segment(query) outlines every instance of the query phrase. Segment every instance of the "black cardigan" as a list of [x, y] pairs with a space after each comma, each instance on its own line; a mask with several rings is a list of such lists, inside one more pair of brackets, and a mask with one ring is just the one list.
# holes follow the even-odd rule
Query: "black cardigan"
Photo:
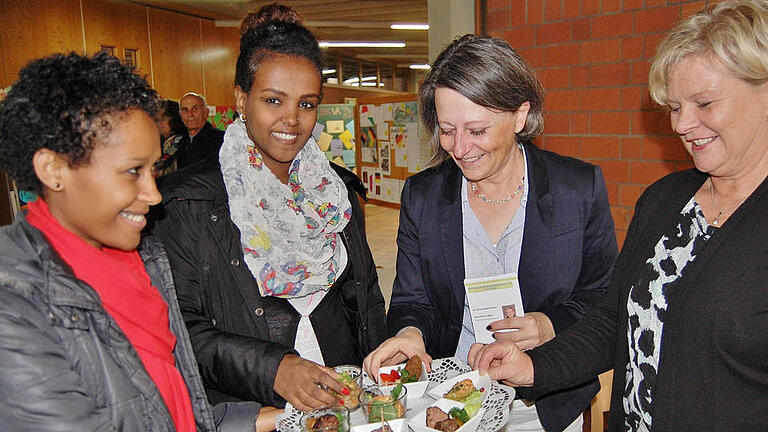
[[[652, 431], [688, 431], [711, 430], [768, 431], [768, 240], [768, 180], [766, 180], [708, 240], [697, 258], [685, 267], [681, 281], [667, 294], [668, 308], [664, 325], [656, 386], [653, 390]], [[650, 186], [638, 201], [625, 243], [614, 270], [613, 280], [606, 300], [584, 320], [546, 344], [528, 352], [534, 362], [535, 388], [519, 390], [528, 397], [589, 379], [613, 367], [614, 371], [609, 431], [625, 430], [623, 400], [626, 366], [628, 361], [627, 322], [627, 297], [638, 269], [652, 253], [652, 249], [673, 218], [702, 185], [708, 176], [694, 170], [672, 173]]]
[[[286, 402], [272, 390], [279, 362], [285, 354], [294, 352], [292, 347], [300, 315], [283, 299], [260, 296], [257, 283], [245, 264], [238, 229], [229, 216], [228, 199], [217, 158], [213, 156], [202, 163], [173, 173], [164, 180], [160, 187], [164, 199], [154, 231], [165, 245], [170, 259], [182, 311], [209, 397], [214, 402], [237, 400], [254, 400], [266, 405], [281, 406]], [[341, 234], [349, 258], [347, 266], [323, 300], [310, 316], [326, 365], [357, 364], [386, 337], [384, 300], [379, 287], [374, 261], [366, 240], [363, 217], [358, 199], [364, 192], [364, 186], [354, 174], [331, 163], [347, 187], [353, 210], [351, 219]], [[274, 315], [289, 316], [287, 338], [280, 341], [270, 341], [267, 318]]]

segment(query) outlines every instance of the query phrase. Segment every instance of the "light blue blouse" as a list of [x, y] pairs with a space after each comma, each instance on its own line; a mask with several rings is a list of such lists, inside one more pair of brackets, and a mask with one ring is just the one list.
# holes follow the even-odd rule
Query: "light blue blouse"
[[[465, 178], [462, 179], [461, 197], [462, 203], [462, 223], [465, 278], [471, 278], [495, 276], [510, 273], [517, 273], [522, 245], [525, 216], [525, 209], [527, 204], [529, 185], [529, 178], [525, 176], [520, 206], [496, 245], [492, 244], [479, 220], [469, 205], [467, 182]], [[456, 352], [456, 357], [466, 360], [470, 347], [475, 341], [474, 331], [468, 303], [465, 295], [464, 309], [461, 332]], [[526, 173], [527, 171], [527, 158], [523, 150]], [[511, 303], [499, 298], [499, 304]]]

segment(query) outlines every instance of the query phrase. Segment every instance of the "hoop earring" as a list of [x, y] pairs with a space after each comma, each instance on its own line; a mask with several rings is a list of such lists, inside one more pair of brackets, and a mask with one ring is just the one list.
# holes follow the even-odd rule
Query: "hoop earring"
[[242, 113], [238, 113], [240, 121], [244, 123], [246, 123], [246, 115]]

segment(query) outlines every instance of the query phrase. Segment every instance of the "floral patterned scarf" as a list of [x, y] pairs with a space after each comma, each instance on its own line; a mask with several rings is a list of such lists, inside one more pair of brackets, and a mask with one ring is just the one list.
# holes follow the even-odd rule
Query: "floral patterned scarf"
[[302, 297], [330, 287], [337, 277], [343, 245], [339, 245], [339, 235], [350, 220], [352, 210], [345, 185], [311, 137], [290, 165], [288, 184], [283, 184], [263, 162], [261, 154], [247, 135], [245, 124], [238, 119], [227, 128], [219, 157], [223, 178], [229, 198], [231, 218], [240, 231], [240, 239], [247, 266], [258, 283], [260, 295], [287, 298]]

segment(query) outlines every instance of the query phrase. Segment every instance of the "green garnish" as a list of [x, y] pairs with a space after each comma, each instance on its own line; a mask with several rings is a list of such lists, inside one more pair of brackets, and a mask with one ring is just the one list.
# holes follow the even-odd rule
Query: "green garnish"
[[465, 404], [464, 408], [468, 415], [472, 417], [478, 412], [481, 406], [483, 393], [478, 390], [474, 390], [470, 395], [466, 397], [463, 401]]
[[462, 422], [462, 424], [463, 424], [469, 421], [470, 417], [469, 416], [464, 408], [460, 408], [454, 407], [449, 412], [449, 416]]
[[413, 375], [407, 370], [403, 368], [400, 370], [401, 378], [401, 382], [404, 383], [410, 383], [418, 381], [419, 376]]
[[370, 405], [368, 419], [369, 423], [373, 423], [387, 420], [387, 421], [399, 418], [398, 413], [397, 406], [391, 402], [374, 400]]
[[343, 414], [338, 412], [336, 413], [334, 413], [338, 421], [339, 425], [337, 429], [339, 432], [343, 432], [345, 430], [344, 428], [345, 418]]
[[355, 381], [355, 379], [350, 375], [348, 371], [342, 371], [339, 375], [338, 381], [342, 383], [350, 383]]
[[392, 390], [390, 394], [393, 400], [398, 400], [402, 391], [403, 387], [402, 383], [398, 383]]

